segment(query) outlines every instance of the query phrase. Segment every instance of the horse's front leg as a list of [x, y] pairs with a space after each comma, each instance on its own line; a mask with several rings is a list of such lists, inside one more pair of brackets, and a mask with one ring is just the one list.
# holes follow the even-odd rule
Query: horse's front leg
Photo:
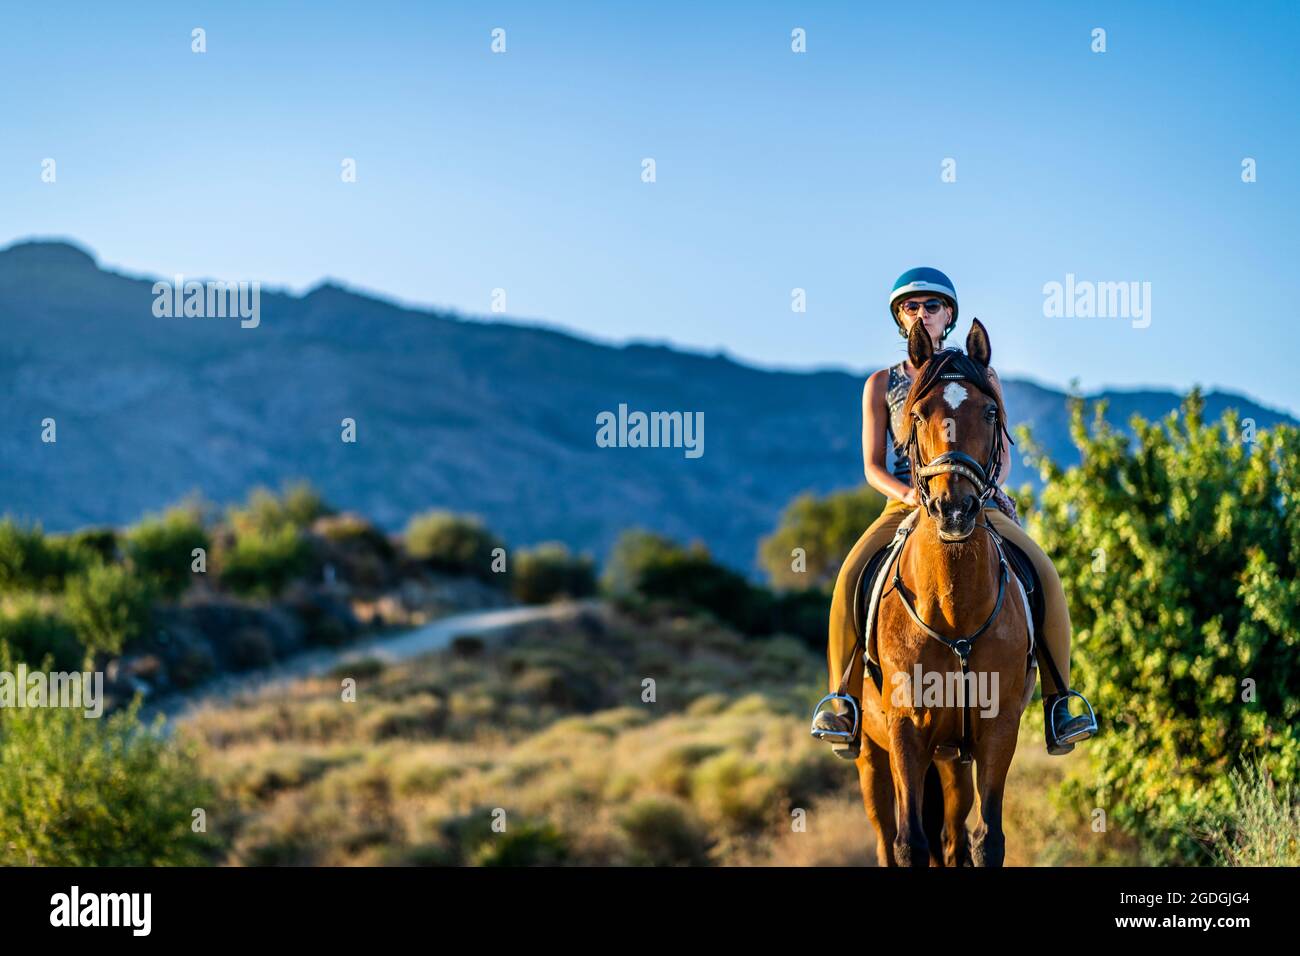
[[864, 733], [861, 753], [857, 761], [865, 809], [877, 836], [876, 853], [878, 865], [884, 867], [897, 865], [894, 857], [895, 825], [894, 794], [888, 753]]
[[943, 850], [945, 866], [958, 867], [971, 865], [971, 854], [970, 839], [966, 825], [966, 820], [974, 803], [975, 792], [970, 766], [950, 760], [936, 762], [944, 790], [944, 845]]
[[930, 863], [930, 847], [922, 826], [921, 805], [925, 774], [931, 758], [924, 748], [920, 732], [910, 715], [890, 715], [889, 722], [890, 763], [893, 778], [897, 829], [894, 841], [894, 856], [898, 865], [908, 867], [928, 867]]
[[972, 835], [971, 855], [974, 866], [1002, 867], [1005, 855], [1005, 838], [1002, 822], [1003, 799], [1006, 779], [1016, 745], [1019, 714], [1003, 713], [980, 737], [975, 746], [976, 772], [976, 788], [978, 792], [980, 821]]

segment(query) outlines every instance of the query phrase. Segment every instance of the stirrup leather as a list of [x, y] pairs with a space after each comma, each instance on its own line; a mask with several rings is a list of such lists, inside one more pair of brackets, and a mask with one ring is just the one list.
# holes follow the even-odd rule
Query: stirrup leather
[[[827, 695], [815, 706], [812, 716], [813, 725], [810, 731], [811, 736], [818, 739], [829, 739], [842, 743], [848, 743], [856, 739], [860, 729], [861, 719], [860, 709], [856, 700], [852, 696], [845, 694], [833, 693]], [[853, 715], [853, 725], [852, 730], [848, 732], [828, 730], [815, 726], [816, 719], [822, 711], [823, 706], [828, 702], [836, 700], [847, 701]]]
[[[1077, 691], [1070, 690], [1061, 695], [1057, 695], [1048, 712], [1049, 729], [1053, 740], [1060, 745], [1074, 744], [1090, 738], [1098, 732], [1098, 725], [1093, 707], [1084, 695]], [[1082, 701], [1087, 710], [1087, 714], [1070, 715], [1070, 719], [1085, 716], [1089, 719], [1087, 724], [1065, 738], [1058, 736], [1056, 728], [1056, 714], [1062, 700], [1067, 701], [1072, 697], [1076, 697]], [[1068, 714], [1068, 702], [1066, 708]]]

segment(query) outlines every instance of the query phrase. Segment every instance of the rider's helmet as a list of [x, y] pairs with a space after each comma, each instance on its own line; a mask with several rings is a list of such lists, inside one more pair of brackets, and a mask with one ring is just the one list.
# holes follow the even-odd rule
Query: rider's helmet
[[948, 335], [956, 325], [958, 313], [958, 304], [954, 286], [951, 280], [939, 270], [928, 267], [917, 267], [909, 270], [900, 275], [894, 286], [890, 296], [889, 305], [890, 313], [898, 326], [901, 336], [907, 338], [907, 329], [898, 316], [896, 304], [902, 299], [918, 294], [931, 293], [947, 301], [952, 311], [952, 317], [944, 331], [944, 336]]

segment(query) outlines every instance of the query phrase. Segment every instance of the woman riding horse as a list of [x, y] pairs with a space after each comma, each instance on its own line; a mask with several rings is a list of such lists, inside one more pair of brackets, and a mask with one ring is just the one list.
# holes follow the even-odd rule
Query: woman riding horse
[[[908, 359], [870, 375], [863, 392], [863, 453], [867, 483], [890, 499], [880, 515], [858, 540], [841, 567], [834, 590], [830, 618], [828, 652], [831, 695], [837, 698], [838, 711], [822, 711], [814, 720], [813, 735], [834, 742], [837, 755], [852, 759], [859, 754], [860, 736], [852, 739], [862, 695], [863, 668], [857, 663], [851, 673], [847, 692], [854, 700], [839, 699], [837, 691], [848, 661], [858, 644], [853, 602], [858, 580], [871, 558], [891, 543], [900, 524], [919, 503], [906, 444], [910, 429], [902, 419], [903, 407], [918, 370]], [[1044, 591], [1045, 613], [1040, 638], [1059, 672], [1061, 687], [1046, 668], [1041, 668], [1047, 751], [1055, 756], [1071, 752], [1075, 743], [1091, 737], [1096, 731], [1095, 716], [1069, 714], [1069, 696], [1082, 696], [1069, 690], [1070, 618], [1061, 582], [1052, 562], [1019, 524], [1014, 503], [998, 486], [985, 503], [988, 521], [1003, 538], [1020, 548], [1032, 561]], [[957, 323], [958, 305], [953, 283], [939, 270], [921, 267], [907, 271], [898, 279], [889, 298], [890, 312], [905, 340], [917, 322], [923, 322], [937, 351]], [[999, 475], [1006, 476], [1010, 465], [1010, 447], [1002, 437]], [[992, 368], [987, 369], [988, 379], [1002, 401], [1000, 384]], [[886, 440], [894, 456], [892, 471], [886, 468]]]

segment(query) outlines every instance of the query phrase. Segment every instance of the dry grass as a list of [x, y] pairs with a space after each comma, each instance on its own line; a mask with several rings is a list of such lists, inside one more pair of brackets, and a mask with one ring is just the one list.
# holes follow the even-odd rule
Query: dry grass
[[[506, 642], [459, 657], [449, 651], [389, 668], [359, 668], [356, 702], [343, 702], [338, 674], [196, 713], [183, 728], [199, 740], [203, 767], [221, 786], [225, 809], [209, 816], [228, 838], [230, 864], [585, 864], [854, 866], [874, 864], [874, 838], [862, 808], [855, 769], [807, 737], [807, 709], [817, 697], [823, 665], [817, 654], [790, 639], [748, 640], [700, 619], [640, 617], [606, 610], [565, 626], [554, 622], [522, 628]], [[1114, 862], [1125, 857], [1115, 839], [1091, 831], [1087, 819], [1051, 804], [1046, 793], [1083, 757], [1047, 758], [1039, 730], [1028, 720], [1007, 793], [1008, 864], [1019, 865]], [[643, 701], [644, 679], [654, 679], [656, 701]]]

